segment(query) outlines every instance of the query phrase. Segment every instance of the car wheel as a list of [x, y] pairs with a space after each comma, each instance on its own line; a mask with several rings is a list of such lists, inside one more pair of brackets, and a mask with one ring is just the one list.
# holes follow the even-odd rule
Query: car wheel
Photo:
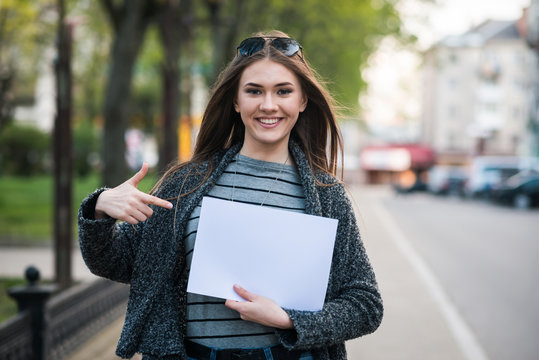
[[529, 196], [525, 194], [517, 194], [514, 198], [513, 204], [516, 208], [521, 209], [527, 209], [529, 208], [531, 204], [531, 200]]

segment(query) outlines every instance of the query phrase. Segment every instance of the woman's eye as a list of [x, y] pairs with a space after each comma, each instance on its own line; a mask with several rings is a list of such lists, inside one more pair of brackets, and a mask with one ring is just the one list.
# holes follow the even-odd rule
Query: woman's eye
[[249, 94], [257, 95], [261, 93], [262, 92], [258, 89], [248, 89], [245, 91]]
[[290, 89], [279, 89], [277, 93], [280, 95], [286, 95], [292, 93], [292, 90]]

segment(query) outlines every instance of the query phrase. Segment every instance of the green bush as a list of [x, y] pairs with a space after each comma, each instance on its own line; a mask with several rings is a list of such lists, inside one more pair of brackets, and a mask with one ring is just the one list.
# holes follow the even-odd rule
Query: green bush
[[[29, 176], [38, 175], [50, 172], [52, 165], [52, 145], [51, 143], [52, 135], [45, 133], [34, 127], [12, 124], [10, 124], [0, 132], [0, 175], [23, 176]], [[74, 129], [72, 135], [73, 167], [74, 173], [79, 176], [86, 176], [95, 170], [95, 159], [99, 159], [99, 137], [94, 128], [90, 125], [83, 124]]]
[[49, 169], [48, 163], [50, 163], [50, 135], [45, 133], [34, 127], [12, 124], [4, 128], [0, 134], [0, 174], [5, 175], [9, 175], [30, 176], [47, 172]]
[[84, 177], [88, 175], [95, 170], [95, 159], [99, 159], [99, 138], [95, 129], [91, 124], [83, 123], [74, 130], [73, 137], [73, 144], [72, 144], [74, 155], [74, 170], [76, 175]]

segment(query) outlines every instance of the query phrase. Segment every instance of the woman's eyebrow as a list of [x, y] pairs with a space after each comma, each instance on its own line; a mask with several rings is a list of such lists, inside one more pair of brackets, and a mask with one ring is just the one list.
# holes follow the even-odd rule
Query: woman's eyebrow
[[264, 87], [261, 85], [256, 83], [250, 82], [245, 84], [244, 83], [244, 87], [249, 87], [247, 86], [256, 87]]
[[[263, 85], [251, 82], [244, 84], [243, 87], [249, 87], [247, 86], [254, 87], [263, 87]], [[293, 83], [289, 82], [283, 82], [281, 83], [275, 84], [274, 87], [287, 86], [294, 86]]]

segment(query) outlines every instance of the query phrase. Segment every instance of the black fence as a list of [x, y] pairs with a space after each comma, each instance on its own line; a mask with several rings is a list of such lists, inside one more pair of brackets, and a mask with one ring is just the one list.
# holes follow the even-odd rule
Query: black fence
[[17, 300], [20, 313], [0, 325], [0, 360], [32, 360], [63, 359], [76, 350], [102, 329], [124, 314], [129, 290], [128, 286], [103, 279], [99, 279], [89, 283], [82, 283], [57, 294], [55, 286], [38, 285], [35, 277], [32, 272], [27, 270], [29, 285], [10, 289], [9, 294]]
[[32, 348], [32, 317], [30, 311], [27, 310], [20, 313], [6, 321], [0, 325], [0, 359], [5, 360], [30, 359], [34, 359]]

